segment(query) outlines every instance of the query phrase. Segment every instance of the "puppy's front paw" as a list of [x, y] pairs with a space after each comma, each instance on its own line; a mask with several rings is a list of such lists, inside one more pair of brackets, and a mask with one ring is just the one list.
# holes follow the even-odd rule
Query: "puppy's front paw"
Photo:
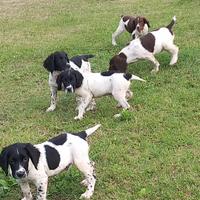
[[118, 118], [122, 116], [121, 115], [120, 113], [117, 114], [116, 115], [115, 113], [114, 118]]
[[87, 179], [83, 179], [85, 180], [81, 181], [81, 185], [86, 186], [88, 186], [88, 182]]
[[89, 192], [87, 192], [83, 193], [80, 197], [80, 199], [91, 199], [89, 198], [93, 195]]
[[113, 41], [112, 44], [113, 46], [117, 46], [117, 43]]
[[25, 197], [20, 200], [32, 200], [32, 197], [28, 198]]
[[82, 116], [77, 116], [73, 118], [76, 120], [80, 120], [84, 117]]
[[151, 74], [155, 74], [160, 70], [157, 69], [153, 69], [151, 72]]
[[170, 64], [170, 66], [174, 65], [178, 62], [176, 61], [171, 61]]
[[46, 112], [50, 112], [54, 111], [56, 107], [54, 106], [50, 106], [46, 111]]

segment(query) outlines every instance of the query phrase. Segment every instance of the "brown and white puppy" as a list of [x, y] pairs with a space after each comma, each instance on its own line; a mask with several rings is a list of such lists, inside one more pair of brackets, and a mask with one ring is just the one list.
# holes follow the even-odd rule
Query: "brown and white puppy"
[[117, 72], [126, 72], [128, 64], [136, 61], [142, 59], [146, 59], [152, 62], [155, 66], [152, 72], [158, 72], [160, 64], [159, 63], [154, 56], [155, 54], [159, 53], [163, 50], [165, 50], [169, 52], [172, 56], [171, 58], [170, 65], [174, 65], [177, 62], [178, 58], [178, 53], [179, 49], [174, 43], [174, 35], [172, 31], [172, 28], [175, 23], [176, 19], [175, 15], [172, 20], [168, 26], [160, 28], [157, 30], [150, 32], [147, 34], [141, 37], [131, 41], [128, 45], [121, 50], [118, 55], [115, 55], [110, 61], [110, 65], [109, 70]]
[[128, 31], [132, 36], [132, 40], [133, 39], [137, 38], [148, 33], [148, 29], [150, 26], [149, 22], [145, 17], [141, 16], [134, 17], [132, 16], [124, 16], [122, 15], [117, 29], [116, 30], [112, 35], [112, 43], [114, 46], [117, 45], [116, 41], [116, 37], [123, 33], [124, 31]]

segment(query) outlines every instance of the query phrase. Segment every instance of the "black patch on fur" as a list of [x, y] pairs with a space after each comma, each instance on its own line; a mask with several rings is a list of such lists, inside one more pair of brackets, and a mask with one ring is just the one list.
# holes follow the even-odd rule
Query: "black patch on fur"
[[71, 61], [80, 68], [81, 68], [82, 64], [82, 60], [87, 61], [89, 60], [87, 59], [94, 57], [94, 55], [89, 54], [87, 55], [80, 55], [72, 57], [70, 60]]
[[127, 73], [123, 75], [126, 80], [130, 80], [132, 76], [132, 74], [128, 73]]
[[46, 157], [47, 163], [50, 170], [54, 170], [55, 169], [59, 166], [60, 160], [60, 155], [56, 149], [48, 145], [43, 146], [45, 147]]
[[104, 76], [110, 76], [116, 72], [112, 71], [104, 71], [106, 72], [102, 72], [101, 75]]
[[77, 133], [73, 133], [71, 134], [79, 137], [83, 139], [84, 140], [86, 140], [87, 136], [87, 133], [84, 131], [82, 131]]
[[141, 43], [144, 48], [150, 52], [153, 52], [154, 50], [155, 42], [155, 38], [153, 34], [151, 33], [149, 33], [145, 35], [140, 38]]
[[166, 27], [170, 32], [173, 36], [173, 33], [172, 28], [175, 23], [174, 19], [173, 18], [169, 25], [166, 26]]
[[49, 140], [49, 142], [51, 142], [56, 145], [63, 145], [67, 140], [67, 134], [63, 133], [64, 134], [61, 134]]
[[42, 186], [39, 186], [37, 189], [38, 192], [43, 192]]
[[76, 88], [82, 87], [81, 86], [83, 81], [83, 77], [81, 73], [78, 71], [74, 70], [74, 72], [76, 80]]

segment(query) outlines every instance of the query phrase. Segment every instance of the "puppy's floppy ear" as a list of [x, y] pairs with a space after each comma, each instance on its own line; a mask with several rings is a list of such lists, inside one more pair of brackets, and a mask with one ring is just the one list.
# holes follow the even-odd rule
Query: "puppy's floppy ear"
[[58, 88], [56, 89], [61, 90], [62, 88], [62, 73], [58, 75], [56, 81], [56, 82], [58, 86]]
[[53, 72], [55, 68], [54, 59], [54, 54], [52, 54], [48, 56], [45, 60], [43, 64], [44, 68], [45, 68], [50, 72], [52, 73]]
[[27, 153], [36, 169], [37, 169], [37, 166], [39, 161], [40, 153], [38, 149], [31, 144], [29, 143], [27, 143], [25, 147], [25, 149], [27, 152]]
[[0, 155], [0, 165], [3, 170], [7, 176], [8, 174], [8, 152], [7, 148], [4, 148]]
[[82, 85], [83, 77], [81, 73], [79, 71], [75, 70], [74, 69], [74, 73], [76, 80], [76, 88], [78, 88]]
[[67, 53], [65, 53], [66, 57], [67, 63], [69, 63], [69, 59]]
[[150, 29], [150, 24], [148, 20], [144, 17], [144, 21], [148, 26]]

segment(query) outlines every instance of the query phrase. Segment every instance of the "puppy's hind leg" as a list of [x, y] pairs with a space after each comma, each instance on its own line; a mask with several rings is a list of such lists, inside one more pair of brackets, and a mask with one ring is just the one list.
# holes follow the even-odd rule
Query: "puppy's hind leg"
[[51, 92], [51, 102], [50, 106], [46, 111], [46, 112], [50, 112], [55, 110], [56, 106], [57, 94], [57, 87], [52, 87], [50, 88]]
[[[122, 107], [124, 111], [125, 110], [127, 109], [130, 108], [130, 106], [127, 101], [125, 95], [126, 97], [126, 93], [127, 91], [123, 94], [113, 93], [113, 97], [116, 98], [114, 99], [118, 101], [118, 107]], [[121, 114], [119, 113], [117, 114], [115, 114], [114, 117], [116, 118], [121, 116]]]
[[121, 94], [116, 92], [117, 93], [112, 93], [112, 94], [116, 101], [118, 101], [118, 104], [124, 109], [128, 109], [130, 106], [127, 101], [125, 95], [126, 97], [126, 94], [127, 90], [126, 92], [122, 94], [121, 92]]
[[171, 53], [172, 57], [171, 58], [170, 65], [174, 65], [177, 61], [178, 59], [178, 55], [179, 49], [176, 45], [172, 44], [171, 45], [167, 45], [165, 48], [165, 50], [169, 51]]
[[[129, 88], [126, 93], [126, 97], [125, 97], [127, 100], [128, 101], [133, 97], [133, 93]], [[117, 105], [117, 108], [120, 108], [121, 106], [121, 104], [119, 102]]]
[[114, 33], [112, 35], [112, 45], [115, 46], [117, 45], [116, 41], [116, 37], [117, 37], [123, 33], [126, 29], [125, 30], [125, 26], [122, 19], [121, 19], [119, 23], [118, 27]]
[[94, 166], [94, 162], [90, 161], [88, 156], [88, 158], [87, 159], [83, 159], [79, 160], [79, 159], [74, 161], [76, 166], [77, 166], [80, 171], [84, 174], [85, 178], [81, 183], [87, 186], [86, 192], [82, 194], [80, 198], [83, 198], [88, 199], [93, 195], [94, 191], [94, 189], [96, 181], [96, 176]]
[[86, 110], [86, 111], [90, 111], [95, 110], [96, 106], [96, 103], [94, 97], [89, 104]]

